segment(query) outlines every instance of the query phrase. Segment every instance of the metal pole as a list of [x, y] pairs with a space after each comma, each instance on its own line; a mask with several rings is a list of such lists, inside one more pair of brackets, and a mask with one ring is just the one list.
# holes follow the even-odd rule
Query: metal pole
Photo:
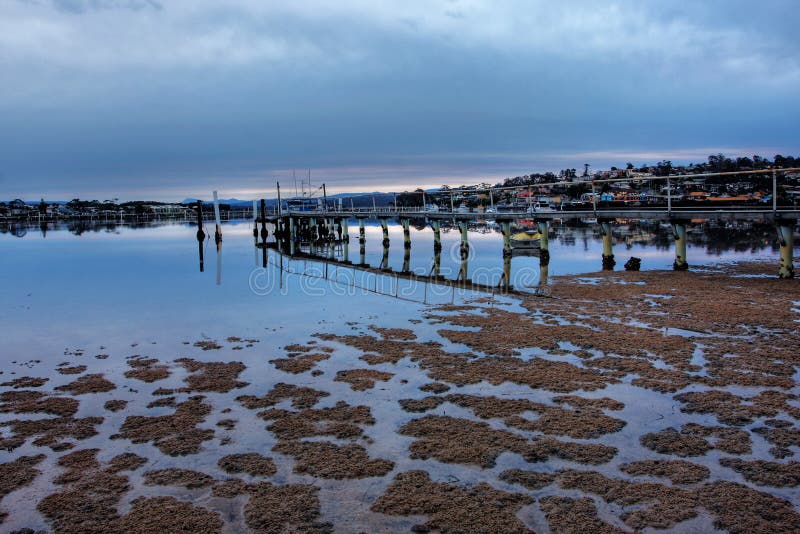
[[451, 209], [451, 213], [454, 213], [454, 205], [453, 192], [451, 189], [450, 194], [450, 199]]
[[773, 170], [772, 174], [773, 190], [772, 198], [773, 208], [773, 212], [777, 212], [777, 183], [776, 172]]
[[323, 197], [324, 201], [323, 210], [325, 212], [327, 212], [327, 203], [326, 184], [324, 183], [322, 184], [323, 192]]
[[279, 217], [281, 216], [282, 208], [281, 204], [280, 185], [278, 181], [277, 183], [277, 213]]
[[593, 179], [591, 183], [592, 192], [592, 196], [593, 210], [596, 217], [597, 214], [597, 207], [596, 196], [595, 183]]
[[668, 209], [668, 213], [671, 213], [671, 183], [670, 178], [671, 177], [667, 176], [667, 197]]
[[375, 196], [373, 195], [372, 194], [373, 211], [374, 212], [376, 212], [377, 211], [376, 206]]

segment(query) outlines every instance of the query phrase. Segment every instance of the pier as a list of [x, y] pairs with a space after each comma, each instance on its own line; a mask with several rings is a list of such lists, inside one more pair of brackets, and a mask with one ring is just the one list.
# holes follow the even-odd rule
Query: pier
[[[768, 221], [774, 223], [780, 242], [780, 261], [776, 274], [781, 278], [794, 278], [793, 255], [793, 232], [800, 215], [800, 209], [692, 209], [688, 208], [656, 209], [633, 208], [494, 213], [432, 212], [403, 208], [388, 207], [384, 208], [290, 212], [265, 218], [277, 228], [289, 229], [276, 235], [275, 248], [293, 257], [298, 256], [302, 245], [309, 245], [308, 254], [319, 258], [323, 249], [328, 260], [334, 259], [333, 246], [342, 245], [345, 252], [343, 264], [351, 264], [349, 257], [349, 234], [345, 231], [333, 232], [334, 227], [347, 228], [350, 220], [357, 220], [359, 225], [360, 268], [372, 268], [364, 263], [365, 250], [364, 220], [376, 219], [381, 225], [383, 254], [379, 269], [384, 272], [391, 271], [388, 260], [391, 242], [388, 230], [388, 220], [397, 220], [402, 227], [404, 258], [401, 273], [408, 274], [411, 246], [410, 221], [420, 222], [433, 230], [434, 238], [432, 271], [428, 278], [437, 279], [437, 257], [441, 252], [441, 229], [443, 224], [450, 225], [460, 233], [461, 241], [460, 247], [461, 263], [457, 281], [470, 285], [468, 274], [469, 241], [468, 225], [490, 222], [499, 226], [503, 237], [503, 256], [510, 258], [512, 251], [512, 226], [523, 221], [535, 227], [539, 234], [539, 252], [541, 267], [546, 271], [550, 256], [548, 241], [549, 227], [555, 221], [581, 220], [599, 226], [603, 241], [602, 270], [614, 270], [617, 263], [614, 255], [612, 235], [615, 221], [619, 219], [639, 219], [668, 222], [673, 229], [675, 252], [674, 270], [688, 270], [690, 260], [687, 256], [686, 232], [688, 223], [693, 220], [742, 221]], [[505, 276], [500, 288], [511, 289]], [[312, 228], [311, 237], [303, 228]]]

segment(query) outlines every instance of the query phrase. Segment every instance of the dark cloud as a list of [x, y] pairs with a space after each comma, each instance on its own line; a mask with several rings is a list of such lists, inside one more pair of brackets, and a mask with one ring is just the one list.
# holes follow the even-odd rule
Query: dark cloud
[[293, 168], [315, 168], [317, 176], [327, 175], [339, 188], [428, 184], [448, 180], [456, 183], [535, 170], [580, 166], [588, 156], [596, 166], [620, 156], [702, 158], [688, 149], [799, 152], [798, 42], [792, 32], [799, 18], [786, 2], [765, 2], [756, 10], [747, 2], [663, 2], [571, 3], [570, 8], [543, 2], [406, 2], [389, 9], [385, 4], [302, 2], [180, 0], [159, 5], [143, 1], [62, 0], [54, 6], [14, 3], [15, 9], [0, 6], [0, 74], [6, 86], [0, 96], [0, 164], [13, 179], [13, 194], [106, 192], [115, 196], [191, 196], [221, 185], [240, 192], [264, 190]]

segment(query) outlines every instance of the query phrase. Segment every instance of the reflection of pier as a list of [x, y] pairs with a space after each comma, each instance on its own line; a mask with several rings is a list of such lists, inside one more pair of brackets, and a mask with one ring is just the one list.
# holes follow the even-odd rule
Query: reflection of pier
[[[539, 213], [505, 213], [495, 215], [494, 219], [501, 229], [504, 244], [503, 257], [509, 259], [512, 253], [511, 232], [512, 223], [526, 221], [536, 226], [541, 236], [540, 249], [540, 264], [544, 269], [549, 263], [549, 229], [554, 220], [588, 220], [599, 226], [603, 242], [602, 264], [603, 270], [613, 270], [616, 264], [613, 251], [613, 227], [616, 219], [633, 219], [662, 220], [670, 222], [675, 245], [675, 260], [673, 266], [675, 270], [686, 270], [689, 266], [687, 255], [687, 224], [692, 220], [742, 221], [765, 220], [774, 222], [777, 228], [780, 246], [779, 278], [790, 278], [794, 276], [793, 261], [793, 231], [800, 214], [799, 210], [733, 209], [670, 209], [632, 209], [555, 211]], [[441, 229], [443, 222], [451, 222], [461, 234], [462, 268], [457, 279], [468, 282], [466, 259], [469, 254], [468, 224], [486, 217], [481, 213], [429, 213], [420, 211], [389, 209], [374, 209], [368, 211], [348, 210], [282, 213], [268, 219], [262, 211], [262, 221], [268, 220], [275, 225], [275, 236], [280, 250], [294, 256], [299, 246], [310, 245], [317, 251], [321, 243], [329, 246], [328, 257], [333, 258], [332, 248], [335, 243], [349, 244], [349, 220], [355, 218], [359, 224], [360, 264], [364, 264], [364, 221], [368, 218], [376, 218], [382, 227], [384, 252], [381, 268], [388, 269], [389, 238], [388, 223], [390, 219], [398, 219], [403, 229], [403, 239], [405, 252], [403, 272], [407, 271], [411, 245], [410, 221], [424, 221], [423, 225], [430, 225], [434, 233], [434, 253], [441, 252]], [[509, 288], [508, 266], [504, 265], [503, 287]]]
[[[305, 252], [297, 252], [292, 256], [280, 251], [276, 243], [269, 243], [263, 250], [274, 249], [279, 259], [268, 259], [263, 266], [270, 265], [278, 269], [281, 276], [285, 273], [314, 278], [376, 294], [424, 304], [429, 304], [429, 286], [452, 288], [451, 303], [455, 298], [456, 290], [470, 291], [492, 295], [501, 294], [507, 295], [520, 293], [512, 287], [477, 283], [471, 280], [452, 280], [443, 276], [417, 274], [412, 271], [399, 271], [363, 264], [356, 264], [348, 261], [325, 257]], [[331, 274], [331, 270], [338, 275], [339, 268], [372, 275], [371, 284], [359, 283], [355, 276], [345, 281]], [[422, 299], [415, 299], [400, 291], [400, 279], [416, 284], [420, 284], [423, 289]], [[291, 269], [292, 262], [312, 263], [323, 267], [320, 273], [305, 268], [301, 271]], [[382, 278], [394, 280], [393, 290], [382, 291], [378, 281]], [[537, 291], [537, 294], [546, 294], [546, 291]]]
[[[458, 224], [461, 240], [459, 249], [460, 263], [458, 274], [455, 280], [446, 279], [441, 273], [441, 221], [437, 219], [431, 221], [434, 237], [432, 266], [429, 275], [419, 275], [410, 270], [411, 239], [409, 218], [400, 218], [403, 234], [403, 265], [400, 271], [395, 271], [389, 267], [390, 242], [387, 218], [379, 218], [382, 234], [382, 257], [379, 268], [366, 263], [366, 248], [365, 217], [358, 218], [359, 262], [354, 264], [351, 260], [349, 246], [350, 240], [348, 219], [313, 214], [306, 217], [298, 217], [293, 214], [273, 219], [275, 226], [274, 234], [275, 240], [270, 245], [290, 258], [301, 257], [338, 263], [370, 271], [393, 274], [404, 278], [480, 291], [513, 291], [511, 280], [511, 259], [514, 255], [511, 243], [511, 221], [506, 221], [500, 224], [504, 236], [503, 261], [503, 273], [498, 285], [494, 286], [475, 282], [469, 278], [469, 243], [467, 222], [463, 221]], [[539, 250], [540, 268], [539, 288], [546, 287], [549, 261], [548, 239], [549, 227], [547, 223], [539, 223], [538, 227], [541, 234]], [[262, 218], [254, 223], [254, 235], [260, 223], [264, 235], [266, 219], [262, 214]], [[342, 260], [337, 260], [335, 252], [338, 246], [341, 250]], [[266, 250], [267, 244], [266, 239], [256, 245]], [[304, 246], [308, 248], [308, 253], [301, 250]], [[266, 266], [266, 252], [264, 252], [264, 266]]]

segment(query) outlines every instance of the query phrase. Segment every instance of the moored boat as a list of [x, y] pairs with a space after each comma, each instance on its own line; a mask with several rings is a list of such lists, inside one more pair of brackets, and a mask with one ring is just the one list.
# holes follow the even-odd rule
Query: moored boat
[[512, 248], [538, 248], [540, 245], [541, 235], [538, 231], [532, 230], [525, 230], [527, 231], [522, 231], [512, 234], [510, 238]]

